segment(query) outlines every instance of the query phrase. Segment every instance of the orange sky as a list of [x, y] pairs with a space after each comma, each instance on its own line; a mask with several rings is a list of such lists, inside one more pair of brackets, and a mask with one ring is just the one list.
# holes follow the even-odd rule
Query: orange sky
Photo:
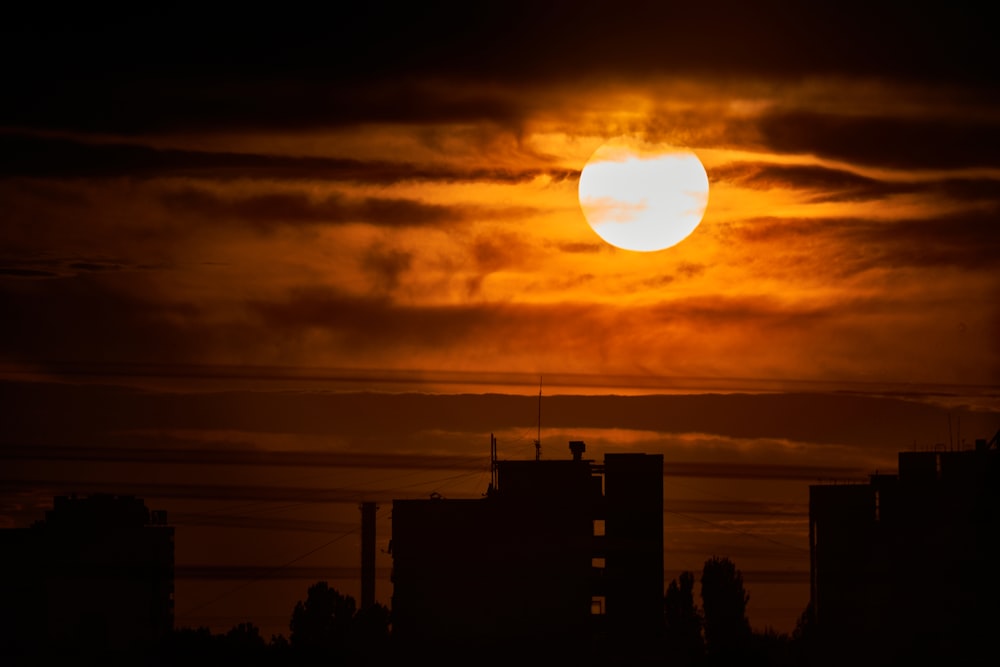
[[[24, 150], [81, 153], [80, 160], [107, 161], [108, 173], [88, 174], [84, 162], [70, 178], [12, 178], [5, 180], [8, 308], [24, 321], [40, 301], [54, 304], [39, 326], [59, 330], [58, 339], [30, 330], [7, 333], [8, 356], [30, 365], [53, 361], [170, 362], [545, 373], [582, 373], [992, 384], [998, 375], [997, 274], [991, 261], [997, 168], [975, 162], [939, 165], [875, 155], [869, 143], [920, 142], [925, 129], [958, 122], [954, 108], [937, 108], [946, 86], [917, 90], [827, 78], [775, 85], [703, 83], [664, 76], [630, 85], [576, 84], [544, 91], [462, 89], [463, 95], [532, 100], [513, 127], [491, 121], [366, 123], [307, 132], [251, 131], [169, 134], [147, 137], [4, 137]], [[685, 242], [664, 252], [641, 253], [616, 250], [597, 237], [583, 218], [575, 192], [579, 170], [599, 143], [622, 132], [638, 132], [690, 146], [704, 162], [712, 185], [704, 222]], [[829, 147], [791, 135], [825, 131], [835, 123], [846, 142]], [[249, 154], [264, 166], [215, 166]], [[77, 332], [68, 343], [61, 332], [71, 318]], [[863, 98], [864, 110], [844, 106], [850, 96]], [[133, 163], [151, 163], [146, 172], [132, 175]], [[905, 136], [884, 139], [881, 129]]]
[[[446, 410], [437, 424], [403, 420], [399, 432], [376, 429], [349, 410], [338, 414], [357, 423], [342, 431], [321, 426], [325, 407], [293, 419], [299, 404], [347, 391], [496, 392], [531, 397], [541, 376], [552, 394], [773, 392], [787, 402], [766, 408], [769, 427], [746, 425], [754, 410], [723, 418], [712, 403], [690, 407], [704, 418], [646, 424], [637, 410], [595, 423], [579, 405], [545, 426], [554, 456], [563, 457], [566, 439], [584, 438], [596, 453], [626, 447], [692, 463], [816, 465], [786, 482], [772, 476], [734, 484], [717, 468], [706, 477], [668, 479], [668, 541], [686, 567], [697, 567], [712, 548], [736, 544], [746, 570], [799, 572], [781, 612], [750, 609], [788, 630], [801, 608], [805, 493], [826, 465], [864, 475], [908, 446], [949, 442], [949, 414], [969, 439], [993, 434], [1000, 383], [1000, 225], [1000, 114], [984, 23], [960, 12], [921, 16], [869, 4], [856, 13], [812, 9], [632, 7], [629, 3], [507, 4], [440, 15], [411, 8], [394, 17], [362, 9], [321, 25], [288, 16], [247, 31], [164, 16], [183, 38], [152, 35], [138, 19], [91, 29], [32, 20], [4, 26], [1, 60], [10, 102], [0, 112], [0, 359], [4, 394], [22, 410], [1, 439], [9, 461], [6, 526], [26, 521], [54, 493], [140, 478], [164, 495], [149, 502], [190, 518], [178, 564], [279, 565], [319, 544], [311, 532], [322, 505], [253, 491], [227, 505], [154, 486], [208, 480], [303, 489], [404, 489], [397, 479], [378, 487], [379, 466], [315, 477], [286, 465], [268, 477], [230, 461], [154, 465], [136, 460], [73, 462], [60, 447], [162, 451], [370, 451], [383, 455], [480, 453], [490, 431], [522, 446], [535, 426], [535, 409], [457, 424]], [[705, 220], [683, 243], [659, 253], [633, 253], [606, 245], [585, 222], [576, 196], [579, 172], [598, 145], [623, 133], [688, 147], [704, 162], [711, 186]], [[284, 515], [302, 530], [281, 549], [247, 556], [248, 528], [197, 529], [193, 515], [243, 516], [242, 503], [294, 504], [292, 514], [252, 515], [261, 527]], [[301, 565], [353, 567], [352, 547]], [[334, 511], [341, 526], [355, 522], [357, 493]], [[465, 470], [453, 492], [477, 493], [478, 470]], [[426, 494], [449, 476], [447, 465], [412, 489]], [[873, 402], [852, 413], [837, 391], [864, 395]], [[828, 430], [792, 429], [791, 413]], [[781, 391], [829, 398], [802, 406]], [[54, 406], [64, 411], [61, 426], [42, 423]], [[16, 452], [30, 445], [43, 453], [26, 463]], [[753, 516], [729, 503], [756, 503]], [[143, 417], [118, 414], [124, 403]]]
[[[476, 50], [462, 37], [452, 47], [485, 58], [481, 77], [425, 44], [426, 61], [359, 60], [353, 69], [335, 65], [343, 49], [315, 34], [274, 31], [287, 53], [265, 69], [269, 49], [253, 40], [194, 32], [187, 52], [137, 45], [138, 37], [93, 36], [106, 47], [75, 65], [40, 46], [63, 38], [67, 52], [81, 35], [16, 32], [11, 49], [38, 69], [10, 68], [19, 103], [0, 120], [3, 147], [3, 306], [17, 326], [0, 337], [4, 360], [43, 367], [54, 362], [159, 362], [446, 371], [604, 374], [994, 384], [1000, 371], [996, 215], [998, 122], [991, 88], [974, 79], [976, 53], [933, 43], [910, 55], [913, 70], [900, 71], [887, 43], [867, 63], [854, 62], [850, 44], [827, 44], [843, 61], [820, 59], [797, 33], [784, 55], [734, 50], [730, 59], [682, 51], [686, 42], [668, 30], [660, 61], [610, 31], [604, 56], [577, 54], [575, 66], [554, 55], [558, 47], [534, 34], [556, 22], [558, 12], [520, 30], [524, 40], [507, 65], [495, 59], [505, 24], [487, 11], [480, 20], [497, 31]], [[683, 244], [657, 254], [619, 251], [603, 242], [584, 221], [576, 194], [579, 172], [598, 145], [623, 133], [684, 146], [698, 154], [710, 177], [709, 205], [702, 224]], [[565, 21], [585, 37], [599, 20], [633, 22], [594, 11]], [[116, 48], [134, 50], [138, 65], [115, 59]], [[781, 27], [763, 22], [762, 37]], [[672, 23], [651, 9], [653, 23]]]

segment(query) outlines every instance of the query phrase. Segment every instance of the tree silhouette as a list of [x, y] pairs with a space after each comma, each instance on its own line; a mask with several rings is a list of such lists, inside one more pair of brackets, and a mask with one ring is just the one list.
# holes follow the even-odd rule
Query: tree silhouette
[[793, 631], [790, 639], [793, 651], [800, 663], [804, 664], [808, 663], [815, 649], [816, 639], [816, 620], [813, 606], [811, 600], [800, 616]]
[[803, 656], [796, 653], [796, 648], [788, 634], [777, 631], [770, 627], [766, 627], [762, 630], [754, 630], [751, 637], [750, 648], [743, 664], [756, 665], [764, 665], [768, 667], [790, 667], [808, 664]]
[[695, 575], [689, 571], [684, 571], [675, 579], [670, 582], [664, 597], [664, 634], [665, 650], [672, 664], [683, 666], [699, 664], [704, 654], [704, 643], [702, 637], [702, 618], [694, 602], [694, 591]]
[[321, 657], [331, 657], [346, 650], [350, 636], [352, 623], [356, 610], [356, 605], [353, 597], [343, 595], [323, 580], [309, 587], [306, 600], [297, 602], [293, 612], [290, 624], [290, 646], [301, 655], [317, 658]]
[[384, 659], [389, 646], [390, 611], [378, 603], [359, 610], [353, 597], [344, 595], [321, 580], [309, 587], [306, 600], [297, 602], [292, 614], [289, 639], [286, 644], [284, 637], [272, 638], [272, 655], [289, 654], [292, 662], [311, 664], [344, 663], [354, 665], [370, 664]]
[[266, 653], [267, 645], [258, 628], [253, 623], [247, 622], [232, 627], [225, 635], [225, 653], [227, 658], [243, 665], [263, 665], [267, 657]]
[[712, 557], [705, 561], [701, 581], [701, 593], [704, 618], [704, 629], [706, 652], [711, 664], [729, 664], [748, 654], [752, 633], [746, 614], [746, 606], [750, 598], [744, 587], [742, 574], [728, 558]]
[[383, 605], [376, 603], [366, 608], [359, 609], [354, 617], [351, 640], [356, 652], [366, 655], [373, 656], [386, 647], [389, 639], [390, 611]]
[[250, 651], [263, 649], [266, 644], [260, 632], [259, 628], [250, 622], [245, 622], [232, 627], [226, 634], [226, 641], [235, 649]]

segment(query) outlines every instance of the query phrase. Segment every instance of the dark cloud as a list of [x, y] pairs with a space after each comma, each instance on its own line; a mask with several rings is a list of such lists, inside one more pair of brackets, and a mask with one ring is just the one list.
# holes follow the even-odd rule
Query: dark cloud
[[230, 221], [235, 224], [247, 224], [262, 230], [270, 230], [282, 225], [364, 223], [392, 227], [427, 226], [459, 222], [477, 214], [485, 217], [495, 213], [484, 211], [478, 207], [432, 204], [410, 199], [369, 197], [356, 199], [336, 194], [317, 200], [301, 192], [282, 192], [245, 196], [227, 197], [203, 189], [187, 188], [167, 192], [161, 196], [161, 201], [171, 213], [186, 215], [194, 214], [214, 220]]
[[689, 278], [696, 277], [703, 274], [707, 268], [704, 264], [685, 262], [678, 265], [677, 271], [682, 277]]
[[0, 210], [0, 264], [15, 265], [21, 268], [46, 270], [62, 275], [78, 273], [82, 270], [69, 267], [71, 263], [128, 265], [130, 258], [142, 255], [135, 242], [139, 236], [156, 245], [165, 240], [162, 234], [146, 225], [134, 224], [141, 218], [134, 191], [128, 192], [118, 188], [93, 188], [65, 182], [0, 179], [0, 198], [4, 203]]
[[[594, 341], [604, 339], [609, 344], [617, 338], [614, 332], [648, 324], [650, 315], [659, 320], [656, 309], [627, 309], [576, 302], [558, 304], [476, 303], [420, 306], [403, 305], [386, 298], [352, 296], [331, 289], [309, 287], [295, 290], [280, 299], [254, 301], [246, 304], [263, 329], [285, 335], [308, 331], [326, 333], [336, 347], [356, 353], [379, 354], [388, 349], [400, 354], [418, 354], [428, 351], [468, 345], [473, 351], [487, 346], [499, 355], [538, 354], [546, 356], [554, 349], [594, 349]], [[683, 319], [690, 305], [663, 307], [663, 317]]]
[[[361, 576], [361, 567], [327, 566], [290, 566], [282, 564], [255, 566], [225, 565], [175, 565], [175, 578], [183, 580], [234, 581], [249, 581], [265, 578], [271, 581], [292, 580], [304, 580], [312, 582], [334, 579], [358, 581]], [[376, 576], [388, 581], [391, 568], [375, 568]], [[329, 533], [336, 528], [329, 524], [322, 532]], [[350, 531], [352, 527], [344, 526], [343, 532]]]
[[6, 322], [0, 329], [0, 355], [7, 361], [24, 361], [32, 358], [71, 361], [101, 360], [105, 362], [160, 358], [166, 361], [192, 360], [221, 342], [230, 332], [207, 325], [208, 314], [202, 307], [188, 302], [165, 298], [151, 284], [134, 274], [123, 280], [114, 272], [101, 271], [38, 281], [0, 281], [0, 312], [5, 313]]
[[359, 349], [388, 349], [401, 344], [407, 347], [441, 347], [466, 340], [478, 333], [485, 334], [490, 326], [506, 319], [505, 307], [486, 308], [470, 305], [416, 307], [412, 306], [398, 306], [388, 299], [376, 297], [368, 298], [357, 297], [322, 288], [304, 288], [294, 291], [285, 299], [253, 302], [247, 305], [266, 329], [302, 331], [316, 329], [334, 334], [342, 345]]
[[57, 277], [59, 274], [49, 271], [37, 269], [30, 269], [14, 267], [0, 267], [0, 276], [20, 278], [46, 278]]
[[412, 253], [392, 248], [387, 248], [381, 245], [370, 247], [362, 259], [362, 267], [373, 277], [376, 291], [381, 292], [392, 292], [399, 286], [401, 278], [405, 272], [409, 270], [413, 259]]
[[397, 82], [380, 89], [373, 83], [358, 82], [337, 86], [321, 81], [302, 81], [289, 71], [287, 80], [256, 77], [251, 81], [208, 81], [195, 73], [190, 80], [157, 80], [150, 76], [112, 83], [105, 79], [63, 82], [57, 87], [37, 88], [29, 85], [18, 105], [0, 111], [0, 124], [16, 127], [47, 128], [86, 133], [127, 135], [164, 134], [188, 131], [221, 131], [270, 129], [295, 132], [307, 129], [331, 128], [372, 123], [459, 123], [488, 122], [509, 130], [519, 129], [532, 105], [511, 95], [490, 91], [465, 91], [457, 85], [446, 90]]
[[53, 278], [70, 276], [82, 273], [114, 272], [133, 268], [122, 263], [100, 259], [90, 259], [50, 257], [46, 258], [0, 258], [0, 276], [27, 278]]
[[[0, 454], [12, 471], [19, 460], [77, 461], [116, 463], [176, 464], [266, 467], [357, 468], [476, 472], [488, 466], [488, 433], [508, 429], [535, 428], [537, 416], [537, 395], [378, 393], [307, 391], [203, 391], [188, 393], [136, 390], [100, 384], [39, 383], [0, 381], [0, 394], [8, 414]], [[948, 419], [959, 420], [965, 437], [988, 437], [997, 430], [998, 410], [952, 409], [900, 398], [817, 392], [782, 393], [619, 396], [581, 396], [553, 395], [544, 397], [545, 429], [627, 429], [652, 433], [665, 453], [665, 475], [678, 477], [823, 478], [840, 478], [869, 472], [832, 460], [817, 462], [816, 451], [789, 445], [787, 458], [763, 461], [725, 447], [688, 449], [674, 434], [708, 434], [734, 439], [780, 439], [795, 443], [855, 446], [892, 455], [899, 449], [948, 441]], [[266, 448], [251, 442], [234, 447], [211, 442], [212, 432], [240, 431], [252, 442], [255, 434], [313, 434], [350, 444], [346, 448], [309, 451]], [[158, 443], [156, 432], [204, 431], [207, 439]], [[413, 454], [413, 442], [438, 442], [436, 454]], [[463, 434], [452, 450], [441, 449], [441, 433]], [[41, 420], [40, 415], [60, 415], [58, 419]]]
[[[662, 75], [797, 79], [810, 76], [856, 76], [868, 79], [958, 83], [993, 90], [992, 30], [979, 12], [958, 2], [926, 13], [898, 3], [788, 5], [784, 3], [545, 3], [503, 2], [456, 8], [450, 5], [383, 8], [342, 8], [328, 21], [276, 14], [223, 24], [162, 12], [151, 18], [59, 23], [49, 17], [6, 21], [0, 41], [7, 101], [0, 113], [0, 125], [57, 127], [114, 133], [252, 127], [300, 128], [368, 121], [486, 120], [507, 124], [519, 123], [531, 99], [514, 100], [494, 88], [605, 78], [614, 81]], [[436, 91], [413, 82], [448, 82]]]
[[[806, 520], [809, 515], [809, 506], [805, 503], [766, 502], [753, 500], [710, 500], [703, 498], [694, 499], [684, 498], [664, 498], [663, 511], [670, 513], [710, 514], [764, 516], [782, 516], [799, 517]], [[852, 473], [855, 471], [848, 467], [839, 468], [829, 467], [822, 472]], [[812, 473], [818, 472], [812, 469]]]
[[938, 193], [944, 196], [957, 201], [977, 201], [1000, 202], [1000, 182], [993, 179], [954, 178], [941, 180], [925, 188], [925, 192]]
[[426, 491], [405, 493], [392, 489], [335, 488], [323, 487], [223, 484], [196, 484], [181, 482], [167, 482], [159, 483], [127, 481], [123, 479], [113, 480], [96, 480], [22, 479], [0, 478], [0, 485], [10, 491], [44, 489], [52, 489], [52, 495], [87, 495], [102, 494], [129, 495], [153, 499], [186, 499], [252, 502], [313, 503], [357, 503], [360, 497], [376, 498], [387, 503], [396, 497], [426, 497]]
[[841, 237], [848, 248], [855, 248], [860, 251], [857, 261], [863, 266], [904, 267], [931, 269], [938, 267], [952, 267], [972, 271], [992, 271], [991, 266], [1000, 252], [1000, 227], [997, 223], [999, 210], [965, 212], [936, 218], [899, 221], [887, 224], [862, 224], [845, 228]]
[[[420, 455], [396, 453], [362, 453], [347, 451], [286, 451], [239, 448], [217, 449], [126, 447], [95, 447], [41, 446], [0, 446], [0, 459], [10, 462], [25, 461], [84, 461], [94, 463], [132, 463], [206, 466], [211, 465], [235, 466], [294, 467], [380, 470], [408, 470], [484, 472], [489, 463], [481, 456], [453, 455]], [[664, 463], [664, 476], [669, 477], [772, 480], [786, 479], [807, 480], [863, 478], [868, 472], [853, 466], [841, 466], [733, 461], [690, 462], [669, 460]], [[800, 513], [801, 508], [781, 510], [777, 507], [763, 503], [699, 501], [705, 503], [701, 511], [719, 513], [733, 513], [735, 504], [739, 506], [739, 513]], [[690, 507], [675, 505], [676, 511], [691, 511]], [[378, 397], [368, 397], [371, 402], [380, 402]]]
[[825, 266], [816, 269], [846, 275], [874, 269], [913, 268], [931, 269], [952, 267], [968, 271], [991, 271], [993, 260], [1000, 251], [1000, 226], [997, 221], [1000, 209], [967, 211], [925, 219], [880, 220], [850, 219], [789, 220], [785, 219], [759, 219], [742, 224], [736, 234], [737, 238], [749, 242], [776, 243], [784, 252], [792, 255], [799, 253], [803, 262], [811, 264], [815, 261], [814, 248], [817, 243], [823, 243], [827, 249]]
[[300, 519], [291, 517], [269, 517], [262, 512], [254, 514], [230, 515], [207, 512], [170, 512], [168, 516], [171, 525], [189, 527], [200, 526], [241, 529], [254, 531], [307, 532], [324, 533], [328, 535], [332, 532], [347, 532], [357, 528], [356, 523], [321, 520]]
[[[936, 309], [953, 317], [960, 306], [900, 299], [891, 295], [788, 301], [767, 294], [676, 298], [641, 307], [571, 301], [556, 304], [496, 302], [423, 305], [398, 303], [387, 293], [350, 294], [333, 288], [307, 287], [227, 302], [187, 301], [167, 293], [156, 272], [97, 271], [57, 279], [0, 281], [0, 307], [8, 322], [0, 331], [0, 355], [9, 362], [202, 363], [316, 364], [319, 353], [326, 364], [360, 366], [440, 364], [452, 369], [470, 363], [496, 370], [498, 358], [552, 372], [553, 356], [585, 359], [584, 368], [623, 372], [622, 355], [638, 346], [646, 350], [642, 360], [657, 374], [703, 375], [705, 349], [713, 349], [714, 375], [756, 375], [759, 371], [743, 363], [749, 358], [760, 365], [779, 364], [784, 376], [812, 378], [816, 356], [840, 369], [878, 359], [880, 364], [906, 364], [916, 342], [885, 351], [878, 348], [891, 337], [914, 331], [913, 308]], [[762, 221], [732, 229], [734, 243], [779, 242], [783, 253], [770, 257], [760, 271], [816, 272], [843, 277], [878, 268], [980, 267], [986, 277], [999, 241], [991, 218], [972, 217], [892, 224], [860, 221]], [[976, 378], [995, 377], [997, 358], [982, 354]], [[990, 308], [989, 295], [971, 294], [964, 307]], [[922, 379], [956, 366], [957, 356], [944, 365], [928, 364]], [[815, 243], [828, 247], [829, 262], [816, 266]], [[387, 281], [406, 258], [391, 258]], [[969, 354], [955, 346], [952, 355]], [[968, 315], [980, 323], [982, 312]], [[892, 322], [903, 329], [885, 329]]]
[[[701, 498], [696, 500], [680, 499], [665, 499], [664, 511], [670, 513], [716, 514], [729, 515], [786, 516], [800, 517], [804, 519], [808, 517], [808, 504], [802, 503], [768, 502], [749, 500], [712, 500]], [[814, 475], [818, 472], [822, 473], [855, 474], [855, 470], [848, 467], [818, 467], [808, 472]], [[788, 474], [797, 472], [789, 466]]]
[[553, 247], [560, 252], [576, 254], [595, 254], [610, 251], [613, 247], [606, 243], [602, 242], [561, 242], [553, 244]]
[[867, 177], [848, 171], [812, 165], [782, 165], [763, 163], [740, 162], [728, 164], [713, 168], [710, 175], [713, 180], [733, 183], [741, 187], [757, 190], [769, 190], [775, 188], [802, 189], [816, 192], [814, 201], [864, 201], [881, 198], [888, 195], [915, 191], [916, 187], [911, 184], [893, 183]]
[[95, 272], [108, 271], [115, 271], [123, 269], [120, 265], [116, 264], [89, 262], [74, 262], [68, 265], [72, 269], [79, 271]]
[[469, 296], [477, 296], [480, 292], [483, 283], [489, 275], [507, 269], [518, 269], [531, 262], [536, 255], [538, 249], [524, 241], [520, 236], [509, 232], [495, 232], [490, 235], [481, 235], [472, 240], [466, 253], [471, 262], [473, 273], [466, 281], [466, 291]]
[[66, 139], [6, 133], [0, 135], [0, 177], [62, 178], [89, 179], [126, 177], [140, 179], [173, 176], [186, 176], [217, 180], [241, 178], [279, 180], [315, 180], [386, 185], [408, 181], [461, 182], [477, 181], [514, 184], [545, 176], [557, 181], [577, 176], [577, 171], [559, 169], [462, 168], [443, 165], [307, 156], [272, 155], [255, 153], [213, 152], [155, 148], [139, 144], [117, 143], [88, 143]]
[[365, 469], [388, 470], [457, 470], [480, 471], [488, 469], [482, 456], [391, 453], [367, 453], [348, 451], [295, 451], [258, 449], [250, 445], [238, 448], [176, 447], [150, 447], [139, 445], [117, 447], [29, 446], [0, 446], [0, 459], [11, 461], [38, 460], [57, 460], [120, 463], [173, 464], [203, 466], [210, 465]]
[[765, 147], [781, 153], [813, 154], [824, 158], [858, 164], [907, 169], [951, 169], [967, 167], [1000, 167], [1000, 123], [993, 119], [986, 120], [956, 117], [949, 118], [851, 115], [841, 115], [811, 112], [777, 110], [767, 113], [755, 121]]
[[927, 180], [886, 180], [865, 176], [851, 171], [814, 165], [788, 165], [758, 162], [736, 162], [714, 167], [711, 171], [712, 180], [733, 183], [741, 187], [757, 190], [768, 190], [776, 188], [808, 190], [813, 193], [811, 200], [816, 203], [829, 202], [854, 202], [878, 200], [892, 195], [905, 194], [936, 195], [960, 202], [979, 201], [1000, 205], [1000, 180], [984, 178], [959, 178]]
[[657, 289], [672, 284], [677, 278], [673, 275], [660, 275], [642, 281], [641, 286], [645, 289]]
[[[664, 462], [664, 474], [669, 477], [686, 477], [761, 480], [835, 480], [864, 479], [869, 472], [861, 468], [850, 466], [777, 464], [765, 464], [740, 461], [732, 462], [693, 463], [689, 462]], [[712, 507], [712, 501], [707, 501], [705, 505], [707, 509]], [[751, 509], [747, 512], [761, 511]], [[731, 508], [724, 510], [729, 513]]]
[[[483, 349], [492, 351], [477, 363], [489, 365], [498, 356], [547, 368], [546, 361], [556, 349], [565, 356], [582, 355], [590, 368], [614, 364], [626, 350], [646, 346], [645, 363], [664, 369], [657, 372], [686, 375], [703, 373], [703, 350], [713, 348], [715, 362], [731, 369], [753, 357], [755, 364], [774, 364], [810, 378], [819, 358], [852, 375], [876, 358], [881, 365], [910, 368], [913, 341], [882, 350], [890, 339], [915, 326], [908, 314], [917, 306], [911, 300], [901, 301], [890, 294], [832, 300], [791, 302], [765, 295], [673, 299], [638, 309], [580, 303], [544, 304], [474, 304], [421, 307], [402, 305], [383, 299], [351, 297], [327, 290], [309, 288], [289, 293], [286, 299], [248, 303], [263, 329], [277, 336], [327, 335], [329, 347], [376, 360], [391, 349], [393, 357], [412, 355], [423, 358], [445, 348], [462, 349], [464, 359], [477, 359]], [[971, 359], [956, 363], [968, 352], [951, 341], [946, 351], [956, 356], [945, 366], [927, 365], [923, 379], [951, 370], [969, 374]], [[987, 354], [978, 361], [977, 382], [995, 376], [998, 358]], [[800, 258], [792, 255], [790, 270], [799, 274], [816, 260], [804, 251]], [[867, 261], [861, 248], [851, 270], [834, 267], [831, 272], [857, 271]], [[686, 358], [698, 358], [698, 371], [682, 365]], [[742, 364], [740, 371], [730, 370], [731, 374], [757, 374]], [[922, 306], [941, 310], [946, 305], [932, 301]]]

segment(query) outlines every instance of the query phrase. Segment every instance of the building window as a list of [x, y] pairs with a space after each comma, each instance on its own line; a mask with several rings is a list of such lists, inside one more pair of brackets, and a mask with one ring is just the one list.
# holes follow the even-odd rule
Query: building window
[[592, 557], [592, 567], [594, 568], [603, 570], [606, 566], [606, 559], [603, 557]]
[[874, 504], [875, 514], [875, 521], [878, 522], [880, 521], [880, 490], [875, 490], [874, 496], [875, 506]]
[[594, 536], [605, 536], [605, 519], [594, 519], [593, 522], [593, 532]]
[[591, 603], [591, 615], [597, 616], [601, 616], [605, 615], [606, 609], [606, 603], [605, 596], [593, 596]]

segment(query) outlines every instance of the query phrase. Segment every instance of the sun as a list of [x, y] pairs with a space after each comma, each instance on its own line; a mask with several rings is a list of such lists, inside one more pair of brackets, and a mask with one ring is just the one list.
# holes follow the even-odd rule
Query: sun
[[619, 137], [600, 146], [589, 159], [582, 171], [579, 182], [578, 197], [585, 217], [592, 229], [607, 243], [626, 250], [650, 252], [672, 247], [687, 238], [701, 222], [708, 203], [709, 181], [704, 167], [693, 151], [664, 144], [652, 144], [634, 137]]

